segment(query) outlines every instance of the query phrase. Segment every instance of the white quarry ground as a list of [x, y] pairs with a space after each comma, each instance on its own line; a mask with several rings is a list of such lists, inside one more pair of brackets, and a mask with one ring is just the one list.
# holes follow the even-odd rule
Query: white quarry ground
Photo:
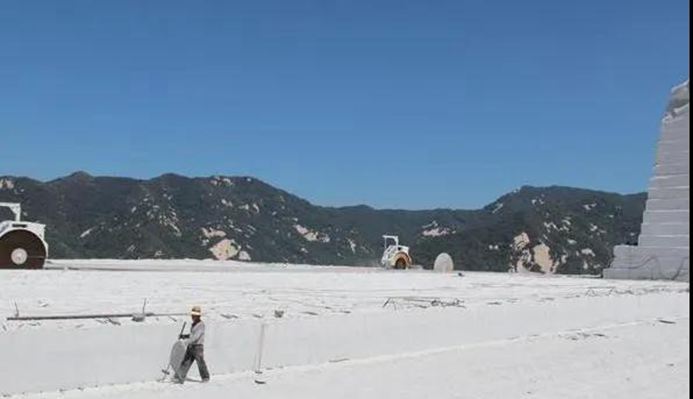
[[[218, 320], [253, 319], [272, 316], [275, 309], [283, 310], [285, 318], [313, 317], [317, 315], [344, 314], [355, 312], [384, 312], [426, 306], [425, 300], [436, 299], [451, 302], [458, 299], [468, 306], [489, 306], [522, 302], [538, 303], [582, 297], [677, 292], [689, 287], [680, 283], [664, 282], [608, 280], [587, 277], [545, 276], [531, 273], [519, 274], [464, 272], [463, 278], [453, 274], [438, 274], [425, 271], [388, 271], [378, 268], [245, 263], [229, 261], [161, 260], [129, 261], [99, 260], [51, 261], [49, 270], [35, 271], [7, 270], [0, 275], [0, 318], [13, 315], [19, 310], [20, 315], [86, 314], [139, 312], [147, 298], [147, 311], [162, 313], [187, 312], [192, 304], [204, 306], [206, 319]], [[78, 320], [80, 321], [4, 322], [1, 330], [65, 328], [102, 326], [105, 320]], [[161, 317], [147, 319], [146, 323], [174, 323], [188, 318]], [[131, 323], [126, 319], [122, 323]]]
[[155, 382], [92, 388], [56, 393], [17, 395], [16, 398], [37, 399], [94, 399], [197, 398], [220, 399], [233, 398], [286, 399], [325, 398], [393, 398], [410, 399], [433, 398], [576, 398], [628, 398], [669, 399], [689, 397], [689, 319], [683, 319], [672, 325], [656, 322], [639, 322], [564, 333], [504, 340], [427, 352], [323, 364], [265, 372], [265, 385], [254, 385], [252, 372], [217, 376], [208, 384], [191, 383], [181, 386]]
[[[443, 274], [421, 271], [388, 272], [380, 269], [194, 261], [52, 261], [51, 270], [0, 272], [0, 343], [4, 357], [0, 367], [0, 395], [19, 398], [213, 398], [499, 398], [683, 398], [689, 395], [689, 302], [688, 283], [610, 280], [575, 277], [485, 273]], [[149, 312], [186, 312], [192, 304], [202, 305], [208, 325], [207, 358], [213, 375], [210, 384], [188, 383], [182, 386], [155, 381], [167, 359], [169, 348], [186, 316], [149, 317], [143, 324], [128, 319], [14, 322], [3, 318], [15, 315], [41, 315], [139, 312], [146, 297]], [[254, 385], [252, 370], [261, 346], [266, 385]], [[259, 346], [258, 331], [264, 322], [267, 338]], [[281, 319], [274, 316], [275, 310], [283, 311]]]

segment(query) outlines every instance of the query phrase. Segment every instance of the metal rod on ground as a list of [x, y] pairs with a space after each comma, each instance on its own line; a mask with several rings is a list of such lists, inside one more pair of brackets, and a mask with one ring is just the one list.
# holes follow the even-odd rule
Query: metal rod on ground
[[145, 298], [143, 302], [142, 311], [141, 313], [132, 315], [132, 320], [136, 322], [144, 322], [146, 319], [147, 315], [145, 311], [146, 309], [147, 299]]
[[265, 384], [267, 380], [263, 377], [263, 373], [261, 370], [264, 344], [266, 324], [264, 321], [261, 324], [260, 329], [256, 359], [255, 369], [254, 373], [255, 375], [254, 382], [257, 384]]
[[[114, 318], [134, 317], [132, 313], [118, 313], [114, 314], [99, 314], [77, 315], [58, 315], [36, 316], [21, 316], [9, 317], [5, 320], [12, 321], [27, 321], [50, 320], [62, 320], [85, 319]], [[149, 312], [144, 315], [148, 317], [167, 316], [182, 316], [187, 314], [185, 313], [159, 313]]]

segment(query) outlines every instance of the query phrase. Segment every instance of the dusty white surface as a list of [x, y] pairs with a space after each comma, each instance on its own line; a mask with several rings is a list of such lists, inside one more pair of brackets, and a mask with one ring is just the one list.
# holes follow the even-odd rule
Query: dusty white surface
[[386, 397], [409, 398], [575, 398], [683, 399], [689, 397], [689, 320], [685, 319], [672, 324], [657, 322], [637, 322], [586, 330], [494, 341], [433, 351], [283, 369], [265, 372], [266, 385], [254, 385], [252, 373], [240, 373], [214, 377], [213, 381], [205, 385], [190, 382], [183, 386], [155, 382], [94, 388], [79, 391], [15, 396], [30, 399], [54, 399], [177, 398], [201, 397], [210, 399], [235, 398], [382, 398]]
[[[115, 383], [153, 380], [183, 318], [150, 318], [142, 325], [123, 318], [117, 326], [105, 320], [54, 322], [16, 322], [1, 319], [0, 342], [5, 349], [5, 362], [0, 369], [0, 389], [14, 384], [5, 392], [68, 389], [62, 393], [14, 395], [27, 398], [181, 398], [185, 397], [294, 398], [427, 398], [534, 398], [688, 398], [689, 346], [689, 284], [514, 274], [468, 273], [463, 276], [420, 271], [383, 271], [379, 269], [257, 264], [203, 261], [61, 261], [42, 271], [4, 271], [0, 276], [0, 318], [15, 314], [15, 301], [22, 315], [139, 311], [146, 296], [150, 312], [185, 312], [192, 303], [201, 305], [210, 324], [209, 359], [214, 381], [208, 385], [190, 384], [181, 387], [157, 382], [111, 385]], [[270, 383], [257, 387], [248, 371], [256, 355], [258, 325], [269, 322], [263, 365]], [[106, 362], [98, 348], [113, 349]], [[56, 369], [56, 358], [74, 366]], [[277, 308], [286, 312], [280, 320], [272, 316]], [[67, 267], [93, 270], [62, 270]]]
[[[285, 311], [285, 317], [290, 318], [358, 312], [387, 311], [396, 308], [417, 308], [436, 298], [448, 301], [459, 300], [467, 307], [554, 301], [590, 296], [639, 295], [657, 292], [677, 292], [689, 287], [680, 283], [664, 282], [612, 280], [526, 274], [483, 273], [465, 272], [463, 277], [453, 274], [437, 274], [426, 271], [384, 271], [378, 268], [335, 267], [274, 264], [270, 265], [236, 262], [177, 260], [119, 261], [102, 260], [98, 261], [53, 261], [50, 266], [56, 270], [28, 271], [3, 271], [0, 275], [0, 322], [19, 311], [20, 315], [124, 313], [141, 311], [143, 300], [147, 299], [147, 312], [187, 312], [192, 303], [202, 306], [206, 317], [211, 320], [252, 319], [271, 314], [277, 309]], [[87, 327], [103, 325], [104, 320], [74, 322], [3, 322], [0, 332], [22, 328], [70, 328], [77, 324]], [[174, 323], [170, 317], [148, 318], [147, 323]], [[68, 267], [103, 270], [61, 270]]]

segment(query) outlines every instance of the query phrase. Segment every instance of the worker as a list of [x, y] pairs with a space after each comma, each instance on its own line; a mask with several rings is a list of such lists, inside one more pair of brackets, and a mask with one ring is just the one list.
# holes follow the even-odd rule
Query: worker
[[191, 326], [190, 334], [181, 334], [179, 338], [185, 340], [187, 345], [186, 353], [179, 371], [179, 375], [176, 376], [177, 382], [182, 383], [185, 381], [188, 371], [193, 362], [197, 362], [199, 374], [203, 382], [208, 382], [210, 378], [209, 372], [204, 357], [205, 323], [201, 320], [202, 312], [200, 306], [193, 306], [191, 310], [192, 325]]

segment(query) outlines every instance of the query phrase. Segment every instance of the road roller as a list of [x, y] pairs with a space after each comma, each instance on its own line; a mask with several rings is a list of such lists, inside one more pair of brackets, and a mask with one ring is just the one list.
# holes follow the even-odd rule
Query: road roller
[[0, 202], [0, 208], [8, 208], [14, 215], [14, 220], [0, 221], [0, 269], [38, 269], [43, 268], [48, 252], [48, 246], [45, 240], [45, 225], [38, 223], [23, 221], [21, 219], [21, 205], [17, 203], [10, 203]]
[[406, 269], [412, 267], [412, 259], [409, 253], [409, 247], [405, 246], [399, 244], [399, 237], [391, 235], [383, 235], [384, 247], [383, 255], [381, 259], [381, 265], [387, 268], [402, 269]]

